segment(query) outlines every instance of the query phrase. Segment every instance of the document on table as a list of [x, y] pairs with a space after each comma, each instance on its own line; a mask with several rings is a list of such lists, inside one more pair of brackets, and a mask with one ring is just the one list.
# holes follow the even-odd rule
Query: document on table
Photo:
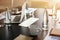
[[39, 20], [39, 18], [34, 18], [32, 17], [24, 21], [20, 24], [18, 25], [21, 26], [28, 27], [32, 24]]

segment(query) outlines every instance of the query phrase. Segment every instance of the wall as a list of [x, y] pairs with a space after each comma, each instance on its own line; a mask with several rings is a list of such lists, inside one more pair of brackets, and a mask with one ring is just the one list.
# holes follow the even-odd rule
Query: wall
[[[28, 1], [28, 7], [33, 7], [33, 8], [52, 8], [52, 4], [51, 3], [49, 3], [50, 1], [49, 0], [30, 0]], [[49, 1], [49, 2], [48, 2]], [[37, 6], [36, 6], [37, 5]]]
[[[12, 5], [12, 0], [0, 0], [0, 6], [4, 6], [11, 7]], [[19, 6], [20, 4], [20, 6], [26, 1], [24, 0], [13, 0], [14, 3], [13, 4], [14, 8], [15, 6]]]

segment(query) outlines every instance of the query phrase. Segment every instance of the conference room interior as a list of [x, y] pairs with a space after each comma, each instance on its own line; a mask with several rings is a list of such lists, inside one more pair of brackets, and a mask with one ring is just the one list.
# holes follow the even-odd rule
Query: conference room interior
[[60, 40], [60, 0], [0, 0], [0, 40]]

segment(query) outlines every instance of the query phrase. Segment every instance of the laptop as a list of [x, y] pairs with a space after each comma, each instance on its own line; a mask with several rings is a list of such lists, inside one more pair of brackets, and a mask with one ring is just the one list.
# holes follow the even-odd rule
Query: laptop
[[21, 18], [21, 16], [17, 16], [13, 19], [12, 23], [19, 23], [19, 22]]

